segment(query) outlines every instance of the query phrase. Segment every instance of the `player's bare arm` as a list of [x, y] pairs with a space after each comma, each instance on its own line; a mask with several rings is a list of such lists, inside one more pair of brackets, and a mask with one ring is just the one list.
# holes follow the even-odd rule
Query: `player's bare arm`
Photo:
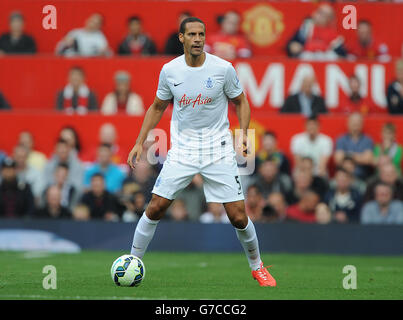
[[159, 122], [165, 110], [169, 104], [169, 101], [162, 100], [157, 97], [156, 96], [154, 101], [147, 111], [144, 118], [141, 129], [135, 144], [130, 153], [127, 160], [128, 165], [134, 170], [135, 164], [139, 161], [143, 148], [143, 144], [147, 137], [150, 130], [154, 128]]
[[234, 103], [234, 104], [236, 108], [236, 112], [240, 126], [240, 128], [242, 131], [242, 141], [243, 147], [242, 151], [244, 156], [246, 156], [247, 150], [247, 130], [249, 127], [251, 113], [249, 104], [247, 99], [244, 93], [243, 93], [238, 96], [230, 100]]

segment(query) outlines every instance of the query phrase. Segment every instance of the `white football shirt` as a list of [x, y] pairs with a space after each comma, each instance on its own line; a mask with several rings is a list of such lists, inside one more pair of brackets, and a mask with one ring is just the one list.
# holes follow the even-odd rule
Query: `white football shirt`
[[206, 155], [214, 153], [217, 148], [229, 148], [233, 150], [231, 134], [229, 130], [228, 111], [228, 100], [239, 96], [243, 91], [235, 70], [231, 63], [206, 52], [206, 59], [201, 67], [191, 67], [187, 65], [184, 55], [178, 57], [165, 64], [160, 73], [157, 95], [160, 100], [168, 100], [173, 99], [173, 111], [170, 128], [171, 138], [171, 150], [175, 151], [196, 152]]

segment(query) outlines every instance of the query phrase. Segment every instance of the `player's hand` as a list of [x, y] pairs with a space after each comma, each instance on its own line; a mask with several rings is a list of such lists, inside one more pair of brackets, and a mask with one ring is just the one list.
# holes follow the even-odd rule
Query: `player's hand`
[[131, 169], [134, 169], [136, 164], [139, 162], [141, 154], [142, 154], [143, 148], [141, 145], [137, 144], [135, 144], [128, 156], [127, 162]]
[[237, 152], [241, 152], [242, 150], [242, 154], [245, 158], [249, 153], [249, 151], [247, 147], [248, 145], [248, 139], [247, 135], [243, 133], [243, 134], [238, 136], [236, 140], [236, 148]]
[[242, 153], [245, 158], [249, 153], [248, 146], [248, 138], [246, 134], [243, 134], [242, 137]]

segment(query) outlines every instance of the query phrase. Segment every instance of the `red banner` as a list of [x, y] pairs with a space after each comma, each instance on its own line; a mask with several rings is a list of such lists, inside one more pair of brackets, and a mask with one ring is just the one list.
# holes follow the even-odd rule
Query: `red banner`
[[[51, 2], [43, 0], [0, 0], [0, 33], [7, 31], [9, 13], [15, 10], [22, 12], [26, 19], [26, 31], [35, 37], [40, 52], [53, 53], [57, 44], [71, 29], [82, 27], [87, 17], [94, 12], [99, 12], [106, 18], [103, 29], [111, 47], [116, 51], [118, 44], [125, 37], [127, 30], [127, 17], [138, 14], [143, 20], [144, 30], [155, 40], [159, 52], [163, 52], [165, 42], [170, 34], [178, 29], [177, 22], [177, 17], [179, 13], [186, 10], [203, 19], [207, 25], [207, 36], [218, 30], [217, 16], [234, 9], [240, 13], [242, 17], [241, 29], [247, 36], [252, 44], [254, 55], [284, 55], [285, 44], [298, 28], [304, 18], [311, 14], [318, 4], [287, 1], [268, 2], [262, 1], [146, 1], [120, 0], [107, 1], [97, 0], [56, 0]], [[387, 43], [393, 56], [400, 56], [403, 39], [403, 23], [401, 17], [403, 10], [403, 4], [387, 3], [353, 3], [357, 9], [357, 18], [372, 21], [375, 38]], [[42, 9], [49, 4], [54, 5], [57, 11], [57, 30], [45, 30], [41, 22], [46, 16]], [[337, 21], [338, 30], [348, 41], [355, 37], [355, 31], [342, 29], [342, 21], [345, 16], [342, 11], [346, 3], [339, 3], [334, 5]]]
[[[0, 88], [14, 109], [49, 110], [55, 108], [56, 92], [66, 85], [68, 69], [76, 64], [83, 67], [86, 73], [88, 85], [95, 91], [100, 105], [107, 93], [113, 90], [113, 75], [118, 70], [127, 70], [132, 74], [132, 89], [141, 95], [146, 106], [151, 104], [155, 96], [160, 68], [171, 58], [115, 58], [69, 59], [38, 56], [40, 57], [9, 57], [0, 59]], [[362, 95], [368, 98], [369, 102], [377, 107], [379, 111], [385, 110], [386, 102], [385, 93], [387, 84], [394, 78], [394, 66], [392, 62], [383, 64], [377, 63], [356, 63], [348, 62], [322, 63], [318, 62], [310, 63], [287, 58], [279, 59], [257, 58], [243, 61], [233, 61], [240, 80], [245, 89], [252, 107], [257, 112], [277, 111], [283, 104], [285, 97], [299, 89], [303, 77], [308, 73], [313, 72], [318, 80], [317, 92], [324, 96], [328, 109], [332, 110], [339, 105], [340, 100], [348, 94], [348, 77], [355, 73], [362, 81]]]

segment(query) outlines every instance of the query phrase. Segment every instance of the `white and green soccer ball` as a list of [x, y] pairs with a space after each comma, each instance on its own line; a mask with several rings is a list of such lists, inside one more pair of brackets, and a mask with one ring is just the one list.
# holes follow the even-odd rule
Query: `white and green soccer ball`
[[111, 275], [112, 279], [116, 285], [120, 286], [127, 287], [139, 286], [144, 278], [145, 274], [145, 267], [141, 259], [133, 255], [122, 255], [113, 262], [111, 269]]

